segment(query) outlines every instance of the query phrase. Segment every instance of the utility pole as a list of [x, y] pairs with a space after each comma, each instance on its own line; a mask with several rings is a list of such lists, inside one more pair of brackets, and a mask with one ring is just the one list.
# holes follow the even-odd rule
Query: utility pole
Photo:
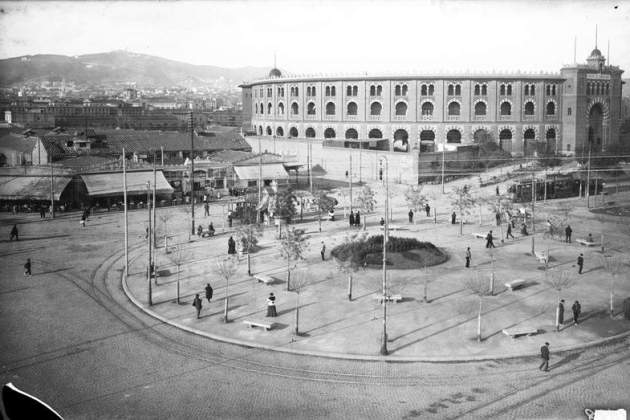
[[191, 213], [192, 235], [196, 234], [195, 233], [195, 217], [194, 212], [195, 198], [194, 189], [195, 191], [194, 182], [194, 123], [192, 107], [191, 105], [190, 120], [190, 133], [191, 147], [190, 151], [191, 169], [190, 181], [191, 185]]
[[535, 212], [536, 192], [536, 187], [535, 174], [536, 173], [532, 172], [532, 179], [531, 183], [532, 187], [532, 235], [536, 234], [535, 233]]
[[153, 247], [155, 250], [156, 246], [156, 183], [157, 185], [156, 178], [156, 154], [154, 151], [153, 162], [153, 191], [152, 214], [152, 219], [153, 223], [152, 227], [152, 231], [153, 237], [152, 235]]
[[349, 204], [350, 214], [352, 214], [352, 210], [353, 210], [352, 206], [353, 202], [352, 191], [352, 156], [350, 153], [349, 158]]
[[51, 216], [54, 220], [55, 215], [54, 204], [54, 175], [53, 156], [51, 151], [50, 157], [51, 156], [50, 160], [51, 176], [50, 186], [51, 192], [51, 198], [50, 196], [51, 202]]
[[386, 250], [388, 238], [388, 216], [389, 200], [388, 185], [389, 181], [388, 172], [388, 161], [386, 157], [383, 157], [386, 165], [385, 171], [386, 181], [385, 179], [386, 190], [384, 218], [385, 222], [384, 226], [383, 247], [383, 268], [382, 289], [383, 297], [382, 295], [383, 313], [383, 325], [382, 340], [380, 352], [381, 355], [388, 355], [387, 342], [387, 258], [386, 260], [387, 252]]
[[152, 266], [152, 249], [151, 242], [152, 244], [151, 235], [152, 235], [151, 228], [151, 205], [150, 196], [151, 190], [150, 181], [147, 181], [147, 196], [148, 218], [148, 233], [147, 237], [148, 247], [148, 267], [147, 271], [148, 275], [148, 302], [149, 306], [152, 306], [152, 287], [151, 282]]
[[442, 194], [446, 193], [445, 192], [445, 144], [443, 144], [442, 157], [442, 177], [441, 175], [442, 181]]
[[161, 165], [163, 169], [164, 163], [163, 155], [164, 151], [164, 148], [165, 147], [161, 146]]
[[308, 157], [308, 167], [309, 187], [312, 195], [313, 189], [312, 166], [312, 142], [309, 140], [307, 140], [308, 144], [307, 143]]
[[587, 208], [590, 208], [590, 179], [591, 157], [591, 147], [592, 143], [590, 138], [589, 140], [588, 162], [587, 165], [587, 178], [585, 190], [585, 195], [587, 203]]
[[[260, 205], [262, 198], [262, 161], [261, 142], [260, 135], [258, 138], [259, 165], [258, 184], [258, 201], [259, 205]], [[261, 212], [257, 210], [257, 221], [262, 222], [260, 219]]]
[[123, 190], [124, 212], [124, 236], [125, 258], [125, 280], [128, 275], [128, 261], [129, 263], [128, 254], [128, 224], [127, 201], [127, 190], [126, 167], [126, 159], [125, 150], [123, 147], [122, 151], [123, 167]]

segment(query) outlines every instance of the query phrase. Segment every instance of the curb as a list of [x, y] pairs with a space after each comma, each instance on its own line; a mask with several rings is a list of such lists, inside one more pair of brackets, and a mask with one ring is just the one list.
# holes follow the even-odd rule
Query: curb
[[[505, 360], [522, 358], [539, 357], [538, 352], [526, 352], [507, 355], [482, 355], [461, 357], [419, 356], [414, 357], [408, 356], [391, 356], [350, 354], [340, 353], [290, 349], [285, 347], [260, 344], [249, 341], [235, 339], [201, 331], [172, 321], [146, 307], [132, 295], [129, 289], [123, 271], [120, 275], [120, 279], [124, 293], [131, 302], [146, 314], [166, 324], [189, 333], [216, 341], [248, 348], [253, 348], [295, 355], [357, 361], [404, 363], [422, 362], [429, 363], [458, 363]], [[623, 333], [574, 346], [564, 346], [553, 349], [555, 354], [579, 351], [592, 347], [611, 343], [615, 341], [630, 337], [630, 330]]]

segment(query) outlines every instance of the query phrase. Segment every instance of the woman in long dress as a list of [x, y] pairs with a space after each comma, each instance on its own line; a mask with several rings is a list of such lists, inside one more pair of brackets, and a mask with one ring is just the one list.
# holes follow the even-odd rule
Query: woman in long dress
[[275, 303], [275, 297], [273, 293], [270, 293], [270, 294], [267, 300], [267, 317], [276, 317], [277, 315]]

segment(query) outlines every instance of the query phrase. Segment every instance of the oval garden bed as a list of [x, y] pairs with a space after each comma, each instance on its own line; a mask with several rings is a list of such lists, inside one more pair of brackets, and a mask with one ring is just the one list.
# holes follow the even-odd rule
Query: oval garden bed
[[[387, 244], [387, 267], [398, 269], [414, 269], [432, 266], [443, 263], [448, 259], [448, 255], [429, 242], [422, 242], [412, 238], [390, 237]], [[332, 256], [342, 261], [351, 261], [358, 266], [377, 268], [382, 266], [383, 235], [375, 235], [366, 238], [362, 238], [336, 246], [331, 251]]]

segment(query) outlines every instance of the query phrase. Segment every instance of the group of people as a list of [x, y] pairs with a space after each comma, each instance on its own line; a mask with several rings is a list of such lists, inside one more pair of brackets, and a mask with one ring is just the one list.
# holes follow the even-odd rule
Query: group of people
[[[276, 317], [277, 315], [276, 307], [275, 303], [276, 299], [272, 291], [267, 299], [267, 308], [266, 317]], [[196, 311], [197, 319], [200, 319], [203, 306], [203, 303], [199, 293], [197, 293], [194, 298], [192, 304]], [[213, 296], [213, 289], [208, 282], [205, 288], [205, 296], [209, 304]], [[28, 274], [30, 277], [30, 258], [28, 261]]]
[[201, 224], [198, 225], [197, 230], [197, 236], [199, 237], [203, 237], [207, 236], [211, 237], [215, 235], [215, 229], [212, 222], [210, 222], [208, 226], [208, 230], [205, 233]]
[[[424, 207], [425, 212], [427, 217], [430, 217], [430, 212], [431, 208], [429, 204], [427, 202]], [[413, 223], [414, 214], [413, 209], [410, 209], [408, 215], [410, 225], [412, 223]]]
[[[196, 294], [192, 304], [196, 309], [197, 317], [197, 319], [199, 319], [202, 308], [203, 307], [201, 297], [200, 299], [200, 294]], [[209, 283], [208, 282], [205, 288], [205, 296], [208, 302], [209, 303], [210, 303], [213, 296], [213, 289]]]
[[357, 228], [361, 226], [361, 216], [359, 211], [358, 210], [354, 213], [350, 212], [349, 219], [349, 223], [350, 227], [357, 227]]

